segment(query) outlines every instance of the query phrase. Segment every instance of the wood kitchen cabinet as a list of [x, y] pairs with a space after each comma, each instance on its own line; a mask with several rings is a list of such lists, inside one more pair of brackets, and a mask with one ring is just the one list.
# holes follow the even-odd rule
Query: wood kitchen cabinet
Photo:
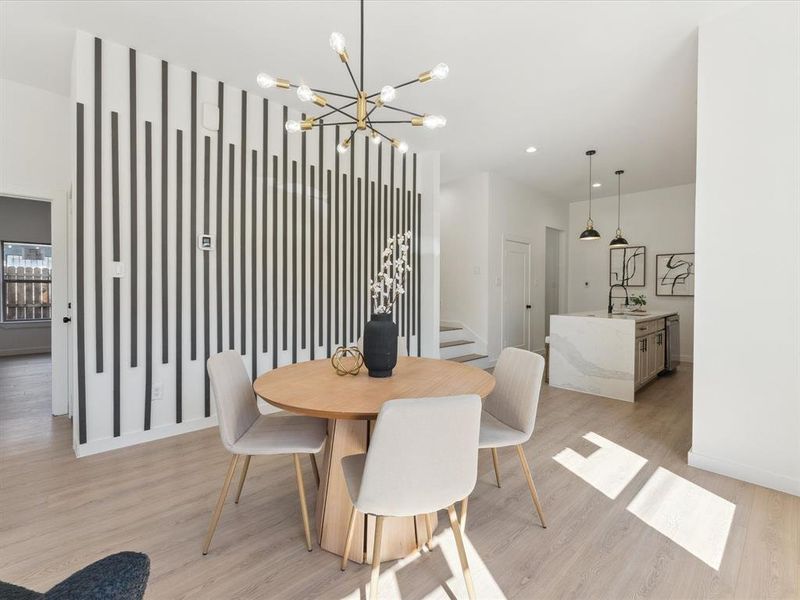
[[665, 344], [664, 319], [638, 324], [636, 330], [637, 336], [635, 342], [635, 386], [637, 390], [652, 380], [663, 370], [665, 362]]

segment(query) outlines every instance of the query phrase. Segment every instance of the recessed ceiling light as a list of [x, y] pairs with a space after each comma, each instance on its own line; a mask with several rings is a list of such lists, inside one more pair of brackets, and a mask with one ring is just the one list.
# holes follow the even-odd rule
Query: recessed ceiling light
[[596, 182], [592, 184], [593, 189], [594, 188], [598, 188], [601, 187], [602, 184], [600, 182]]
[[530, 146], [525, 149], [526, 154], [527, 153], [533, 153], [537, 151], [537, 148], [533, 146]]

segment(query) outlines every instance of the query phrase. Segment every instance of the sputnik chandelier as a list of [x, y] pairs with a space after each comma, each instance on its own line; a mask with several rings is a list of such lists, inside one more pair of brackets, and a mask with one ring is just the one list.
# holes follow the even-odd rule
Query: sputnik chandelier
[[[351, 68], [344, 35], [337, 32], [331, 34], [329, 40], [330, 47], [335, 51], [346, 68], [355, 89], [355, 95], [316, 89], [304, 84], [297, 85], [287, 80], [273, 77], [264, 73], [257, 74], [257, 84], [263, 88], [295, 89], [298, 98], [303, 102], [311, 102], [321, 108], [331, 109], [322, 115], [307, 118], [301, 121], [288, 120], [284, 126], [289, 133], [305, 132], [317, 127], [336, 125], [353, 127], [348, 137], [337, 145], [337, 152], [347, 153], [356, 133], [362, 131], [369, 135], [373, 144], [380, 144], [384, 138], [401, 153], [408, 152], [407, 142], [387, 136], [377, 129], [376, 125], [393, 124], [407, 124], [434, 129], [446, 126], [446, 117], [439, 115], [422, 114], [394, 106], [399, 89], [413, 84], [445, 79], [449, 72], [448, 66], [442, 63], [412, 79], [394, 86], [384, 85], [379, 91], [368, 94], [364, 89], [364, 0], [360, 0], [360, 75], [358, 83]], [[411, 118], [391, 120], [375, 120], [372, 113], [381, 108], [401, 113]], [[334, 106], [325, 96], [340, 98], [346, 103], [341, 106]], [[325, 118], [336, 113], [344, 119], [333, 122], [320, 122]], [[355, 115], [347, 111], [355, 105]]]

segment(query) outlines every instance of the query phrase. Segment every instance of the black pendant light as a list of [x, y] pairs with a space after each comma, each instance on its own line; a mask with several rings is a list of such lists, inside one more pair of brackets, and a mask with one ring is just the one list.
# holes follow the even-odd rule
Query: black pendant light
[[614, 172], [618, 177], [618, 224], [614, 239], [610, 243], [610, 247], [624, 247], [628, 246], [627, 240], [623, 237], [620, 225], [621, 189], [621, 175], [625, 172], [622, 170], [618, 170]]
[[594, 150], [587, 150], [586, 154], [589, 158], [589, 207], [588, 218], [586, 228], [579, 236], [579, 240], [596, 240], [601, 238], [601, 237], [598, 231], [594, 229], [593, 224], [591, 211], [592, 193], [592, 156], [597, 152]]

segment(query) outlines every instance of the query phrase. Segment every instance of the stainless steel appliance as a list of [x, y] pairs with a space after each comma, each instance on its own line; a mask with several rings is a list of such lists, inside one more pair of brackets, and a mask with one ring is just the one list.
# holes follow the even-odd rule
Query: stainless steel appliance
[[665, 325], [666, 331], [666, 344], [665, 371], [672, 372], [676, 370], [680, 357], [680, 344], [679, 319], [678, 315], [667, 316]]

